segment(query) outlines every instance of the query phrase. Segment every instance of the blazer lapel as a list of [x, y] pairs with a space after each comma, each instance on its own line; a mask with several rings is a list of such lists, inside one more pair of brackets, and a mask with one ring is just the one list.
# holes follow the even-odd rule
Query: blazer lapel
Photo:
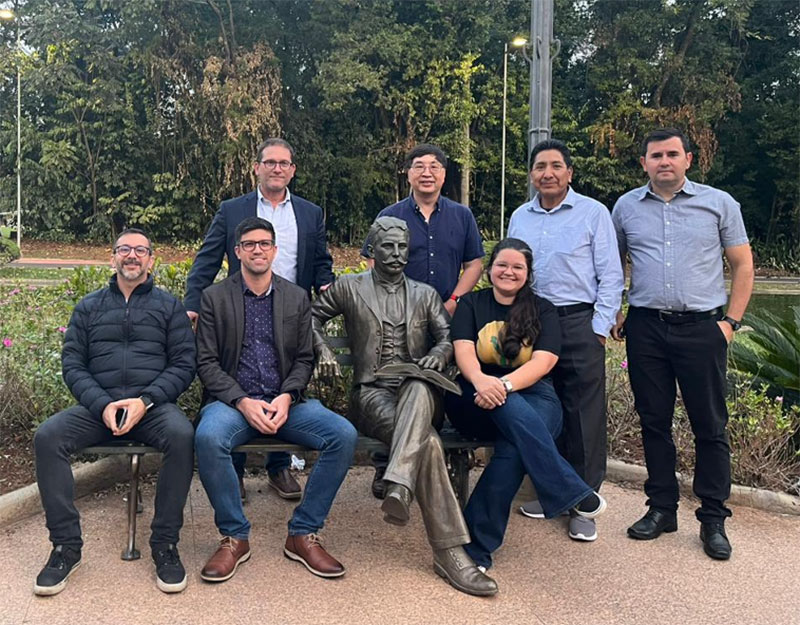
[[372, 270], [364, 273], [361, 280], [356, 281], [356, 290], [358, 294], [364, 301], [375, 317], [379, 320], [382, 318], [372, 274]]
[[281, 278], [273, 274], [272, 282], [273, 294], [273, 337], [279, 361], [281, 378], [285, 379], [288, 370], [285, 362], [283, 333], [285, 297], [282, 289]]
[[232, 330], [233, 334], [233, 344], [235, 347], [235, 358], [234, 367], [237, 367], [241, 355], [244, 332], [244, 297], [242, 289], [242, 279], [240, 273], [236, 273], [231, 279], [230, 298], [230, 303], [233, 309], [233, 326]]

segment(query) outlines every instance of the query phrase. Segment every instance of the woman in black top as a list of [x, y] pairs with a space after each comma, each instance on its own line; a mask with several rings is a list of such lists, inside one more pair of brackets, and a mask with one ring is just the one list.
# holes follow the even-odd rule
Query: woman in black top
[[506, 238], [495, 247], [489, 261], [488, 272], [492, 287], [468, 294], [461, 298], [451, 325], [456, 361], [461, 373], [457, 380], [463, 393], [460, 397], [448, 392], [445, 400], [448, 417], [456, 428], [465, 435], [496, 440], [494, 454], [472, 493], [464, 514], [473, 540], [465, 549], [479, 566], [491, 567], [491, 554], [502, 544], [512, 502], [526, 473], [531, 477], [547, 519], [573, 508], [578, 515], [594, 518], [605, 509], [606, 502], [589, 487], [559, 453], [554, 442], [562, 427], [561, 406], [548, 374], [558, 360], [561, 333], [557, 314], [552, 304], [534, 294], [531, 287], [533, 256], [529, 246], [519, 239]]

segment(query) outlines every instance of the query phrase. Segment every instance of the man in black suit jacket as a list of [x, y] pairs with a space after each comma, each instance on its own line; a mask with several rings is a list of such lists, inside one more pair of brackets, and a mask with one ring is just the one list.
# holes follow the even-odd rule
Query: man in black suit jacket
[[284, 550], [286, 557], [300, 562], [313, 573], [326, 578], [344, 575], [344, 567], [323, 549], [318, 537], [334, 498], [350, 466], [357, 439], [355, 428], [345, 419], [327, 409], [316, 400], [302, 399], [314, 365], [311, 329], [310, 301], [307, 294], [299, 287], [273, 273], [271, 267], [278, 252], [274, 228], [268, 221], [252, 216], [242, 221], [235, 230], [235, 253], [241, 261], [241, 271], [203, 291], [197, 329], [198, 373], [210, 401], [201, 410], [195, 440], [198, 472], [215, 512], [215, 522], [222, 536], [220, 546], [202, 570], [201, 578], [218, 583], [232, 577], [239, 564], [250, 558], [248, 523], [236, 488], [237, 478], [231, 459], [231, 450], [257, 436], [274, 436], [279, 439], [321, 451], [308, 480], [306, 495], [293, 513]]
[[[333, 281], [332, 260], [327, 248], [325, 227], [322, 208], [288, 191], [288, 186], [296, 170], [294, 162], [294, 150], [288, 142], [277, 138], [269, 138], [260, 145], [254, 165], [254, 171], [259, 183], [255, 191], [222, 203], [210, 226], [188, 276], [184, 304], [192, 321], [196, 321], [202, 291], [212, 284], [221, 267], [223, 257], [227, 255], [229, 276], [240, 270], [239, 260], [234, 251], [234, 231], [243, 218], [259, 216], [272, 224], [281, 243], [281, 249], [275, 260], [273, 271], [282, 277], [300, 286], [310, 294], [313, 286], [318, 293]], [[268, 482], [282, 498], [298, 500], [301, 496], [301, 488], [288, 470], [290, 457], [284, 453], [270, 454], [266, 467], [269, 475]], [[244, 500], [246, 496], [242, 479], [245, 461], [245, 454], [236, 454], [234, 462], [240, 479], [240, 490]]]

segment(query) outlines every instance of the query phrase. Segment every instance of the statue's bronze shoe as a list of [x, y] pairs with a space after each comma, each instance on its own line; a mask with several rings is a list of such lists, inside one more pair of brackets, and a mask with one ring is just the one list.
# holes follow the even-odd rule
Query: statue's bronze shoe
[[404, 525], [409, 521], [410, 515], [410, 507], [413, 497], [411, 491], [405, 486], [395, 483], [389, 483], [388, 487], [386, 490], [386, 496], [381, 506], [381, 508], [385, 515], [384, 519], [388, 522], [397, 525]]
[[495, 580], [480, 571], [461, 545], [453, 548], [434, 550], [434, 569], [437, 574], [445, 579], [456, 589], [467, 594], [479, 596], [493, 596], [499, 591]]

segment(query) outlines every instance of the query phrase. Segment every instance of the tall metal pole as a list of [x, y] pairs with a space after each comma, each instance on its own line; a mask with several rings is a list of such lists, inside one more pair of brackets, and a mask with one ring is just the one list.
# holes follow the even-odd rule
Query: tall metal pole
[[[531, 34], [532, 54], [530, 72], [530, 118], [528, 136], [528, 171], [530, 171], [530, 152], [537, 143], [550, 137], [551, 129], [552, 60], [551, 55], [551, 47], [553, 43], [553, 0], [531, 0]], [[533, 197], [534, 189], [529, 181], [529, 197]]]
[[502, 130], [501, 153], [501, 184], [500, 207], [500, 239], [504, 239], [505, 176], [506, 144], [506, 124], [507, 102], [507, 73], [508, 51], [508, 43], [504, 43], [503, 70], [503, 91], [502, 114]]
[[16, 16], [17, 26], [17, 165], [17, 242], [17, 246], [21, 251], [21, 59], [22, 51], [20, 33], [20, 20], [19, 15]]

